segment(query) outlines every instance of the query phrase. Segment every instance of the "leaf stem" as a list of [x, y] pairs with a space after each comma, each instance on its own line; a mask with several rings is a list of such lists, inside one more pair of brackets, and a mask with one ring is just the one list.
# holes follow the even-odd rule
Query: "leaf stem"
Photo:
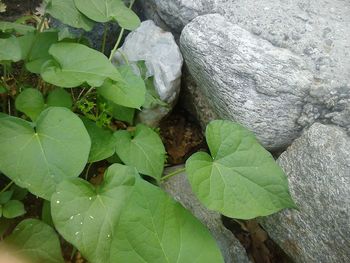
[[[123, 27], [120, 32], [116, 43], [110, 54], [109, 59], [111, 61], [120, 43], [125, 30]], [[130, 2], [129, 9], [131, 9], [135, 1], [136, 0], [133, 0]]]
[[180, 168], [182, 169], [175, 170], [175, 171], [164, 176], [159, 180], [162, 182], [168, 180], [170, 178], [183, 172], [186, 171], [186, 168]]
[[2, 193], [9, 189], [12, 185], [13, 185], [14, 181], [12, 181], [4, 187], [1, 191], [0, 193]]
[[101, 52], [104, 53], [105, 51], [106, 41], [108, 29], [107, 24], [106, 22], [104, 25], [104, 30], [102, 43]]

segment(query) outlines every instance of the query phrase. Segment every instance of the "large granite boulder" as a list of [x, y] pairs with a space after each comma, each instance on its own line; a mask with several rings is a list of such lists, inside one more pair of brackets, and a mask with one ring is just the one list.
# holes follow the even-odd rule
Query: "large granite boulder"
[[[194, 19], [200, 15], [211, 13], [219, 13], [225, 18], [226, 22], [246, 30], [258, 37], [271, 43], [273, 47], [285, 49], [293, 53], [312, 76], [312, 81], [305, 92], [301, 100], [297, 99], [301, 103], [289, 118], [288, 125], [279, 126], [282, 122], [276, 123], [275, 129], [281, 131], [281, 135], [284, 139], [276, 137], [276, 143], [262, 142], [269, 148], [276, 148], [282, 145], [288, 145], [297, 136], [304, 127], [308, 127], [316, 121], [326, 123], [337, 124], [350, 132], [350, 30], [350, 2], [341, 0], [300, 0], [296, 1], [274, 0], [194, 0], [190, 1], [178, 0], [163, 1], [159, 0], [149, 0], [146, 4], [140, 3], [144, 9], [144, 14], [176, 33], [180, 32], [185, 27], [183, 34], [190, 43], [181, 42], [188, 51], [185, 60], [187, 64], [196, 64], [198, 71], [206, 71], [210, 66], [204, 65], [205, 59], [194, 62], [192, 56], [197, 58], [201, 55], [196, 52], [197, 48], [207, 45], [208, 49], [214, 49], [217, 56], [215, 60], [215, 70], [209, 73], [224, 71], [223, 67], [227, 66], [220, 60], [228, 61], [231, 56], [245, 53], [243, 46], [238, 51], [230, 49], [235, 47], [229, 42], [234, 33], [229, 32], [231, 27], [225, 23], [225, 28], [220, 28], [223, 18], [208, 16], [201, 19]], [[230, 92], [223, 94], [219, 91], [213, 91], [208, 98], [209, 102], [207, 109], [222, 118], [227, 116], [217, 109], [227, 106], [213, 95], [230, 97], [224, 101], [231, 103], [230, 98], [235, 96], [236, 90], [231, 79], [239, 81], [247, 71], [237, 72], [238, 78], [227, 75], [226, 86], [231, 86]], [[205, 80], [198, 81], [193, 70], [193, 66], [189, 65], [190, 71], [194, 78], [197, 86], [190, 85], [187, 89], [190, 94], [203, 93], [203, 96], [209, 96], [202, 84]], [[258, 126], [253, 128], [259, 138], [265, 138], [259, 134], [266, 117], [264, 108], [260, 108], [258, 113], [261, 122], [255, 124], [242, 122], [248, 127]], [[259, 75], [254, 75], [250, 87], [255, 86], [254, 79], [262, 80]], [[269, 101], [274, 99], [272, 94], [267, 94], [266, 104], [270, 106]], [[240, 120], [236, 115], [241, 113], [231, 112], [230, 119]], [[215, 78], [206, 86], [211, 85], [213, 89], [218, 84]], [[281, 112], [272, 112], [268, 118], [281, 115]], [[243, 66], [253, 68], [252, 72], [256, 71], [254, 63]], [[218, 32], [212, 30], [207, 33], [203, 30], [216, 27]], [[278, 72], [282, 73], [286, 64], [281, 64]], [[194, 97], [193, 107], [196, 108], [197, 102]], [[215, 26], [205, 24], [214, 22]], [[270, 70], [267, 63], [265, 69]], [[188, 36], [189, 30], [193, 36]], [[278, 91], [275, 96], [281, 96]], [[199, 37], [206, 33], [206, 37]], [[281, 81], [277, 79], [273, 84]], [[261, 65], [261, 60], [256, 64]], [[265, 86], [270, 85], [266, 81]], [[290, 85], [285, 91], [294, 85]], [[235, 67], [241, 66], [236, 63]], [[285, 105], [283, 101], [281, 108]], [[292, 93], [295, 91], [286, 91]], [[213, 42], [216, 37], [217, 41]]]
[[149, 125], [156, 126], [161, 119], [167, 115], [176, 102], [180, 91], [181, 79], [181, 72], [183, 61], [182, 55], [171, 33], [166, 31], [155, 25], [153, 21], [149, 20], [141, 23], [140, 27], [128, 34], [123, 45], [115, 55], [113, 61], [116, 63], [124, 63], [125, 55], [129, 63], [135, 63], [138, 61], [144, 61], [147, 68], [147, 77], [154, 76], [154, 86], [161, 100], [169, 105], [167, 106], [156, 106], [152, 108], [143, 110], [138, 117], [140, 121]]
[[263, 219], [261, 223], [272, 239], [279, 244], [284, 251], [298, 263], [324, 262], [341, 263], [349, 262], [350, 258], [350, 143], [350, 138], [340, 127], [315, 123], [279, 157], [278, 162], [287, 174], [291, 193], [300, 210], [287, 210]]
[[[225, 263], [249, 263], [249, 260], [245, 250], [233, 233], [224, 226], [219, 213], [207, 209], [201, 204], [194, 194], [188, 181], [186, 173], [182, 173], [170, 178], [161, 185], [161, 187], [186, 208], [206, 226], [216, 240], [220, 248], [225, 261]], [[170, 173], [185, 166], [181, 165], [166, 169], [165, 173]]]
[[282, 148], [296, 138], [301, 128], [297, 123], [303, 108], [303, 100], [312, 84], [313, 80], [311, 72], [307, 70], [305, 62], [288, 50], [275, 47], [269, 42], [252, 34], [239, 26], [228, 21], [223, 16], [216, 14], [199, 16], [184, 28], [180, 40], [181, 48], [191, 74], [202, 91], [210, 100], [210, 105], [220, 118], [235, 120], [241, 123], [254, 132], [262, 143], [269, 148]]

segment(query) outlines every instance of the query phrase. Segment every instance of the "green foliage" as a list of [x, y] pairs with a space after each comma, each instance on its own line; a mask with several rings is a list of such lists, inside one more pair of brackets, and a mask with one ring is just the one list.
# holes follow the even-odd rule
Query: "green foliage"
[[159, 180], [162, 174], [164, 166], [165, 158], [165, 150], [162, 142], [158, 134], [148, 127], [144, 125], [138, 124], [134, 132], [122, 131], [117, 131], [114, 135], [116, 139], [117, 144], [116, 148], [116, 152], [122, 161], [127, 165], [136, 167], [139, 172], [143, 174], [147, 175]]
[[203, 152], [196, 153], [189, 158], [186, 163], [186, 169], [193, 190], [199, 200], [209, 208], [217, 211], [229, 217], [244, 219], [249, 219], [261, 216], [269, 215], [287, 207], [294, 208], [295, 206], [288, 191], [287, 179], [282, 170], [276, 163], [271, 154], [264, 149], [258, 142], [253, 134], [240, 125], [227, 121], [213, 121], [207, 126], [206, 133], [206, 137], [211, 155]]
[[102, 85], [104, 81], [108, 78], [115, 81], [119, 81], [123, 82], [122, 78], [117, 70], [103, 54], [82, 44], [72, 43], [59, 43], [51, 46], [49, 52], [53, 59], [49, 61], [42, 67], [41, 74], [42, 78], [47, 82], [60, 87], [70, 88], [79, 86], [87, 82], [90, 86], [97, 87]]
[[73, 0], [43, 0], [46, 5], [46, 12], [55, 18], [61, 21], [65, 24], [77, 28], [81, 28], [87, 31], [91, 30], [93, 26], [93, 21], [89, 19], [78, 10], [75, 5]]
[[117, 21], [121, 27], [130, 30], [136, 29], [139, 25], [140, 21], [136, 14], [130, 9], [125, 6], [122, 0], [74, 0], [76, 6], [79, 10], [81, 12], [91, 19], [98, 22], [107, 22], [113, 20]]
[[42, 93], [36, 89], [30, 88], [28, 88], [24, 90], [24, 91], [20, 93], [16, 99], [15, 103], [16, 109], [24, 113], [28, 116], [29, 116], [34, 122], [40, 113], [41, 113], [45, 106], [44, 99]]
[[123, 80], [121, 81], [114, 81], [110, 79], [107, 79], [104, 84], [100, 87], [98, 89], [99, 94], [106, 99], [107, 99], [118, 105], [126, 107], [139, 109], [143, 105], [145, 101], [145, 96], [146, 90], [144, 81], [138, 76], [133, 73], [131, 66], [127, 65], [128, 66], [122, 66], [118, 68], [118, 72], [119, 71]]
[[6, 191], [0, 192], [0, 218], [3, 217], [9, 219], [15, 218], [22, 215], [26, 213], [23, 203], [18, 200], [15, 200], [14, 195], [13, 197], [14, 191], [12, 190], [8, 191]]
[[34, 32], [35, 30], [35, 28], [31, 26], [25, 25], [18, 23], [2, 21], [0, 21], [0, 31], [7, 33], [17, 32], [18, 33], [23, 35], [29, 32]]
[[[75, 39], [68, 31], [47, 29], [44, 16], [37, 28], [21, 24], [34, 17], [21, 17], [16, 23], [0, 22], [0, 59], [3, 76], [0, 81], [0, 143], [0, 172], [14, 181], [0, 190], [0, 235], [4, 234], [15, 217], [22, 216], [26, 212], [22, 201], [28, 190], [33, 194], [44, 199], [41, 215], [44, 222], [54, 227], [64, 238], [78, 249], [91, 263], [140, 262], [223, 262], [219, 249], [207, 229], [187, 211], [159, 188], [160, 181], [168, 179], [170, 175], [161, 179], [167, 154], [157, 130], [141, 124], [132, 126], [138, 112], [158, 106], [168, 107], [160, 98], [144, 61], [137, 62], [138, 69], [129, 65], [115, 66], [110, 61], [119, 45], [125, 31], [134, 29], [141, 23], [135, 13], [120, 0], [45, 0], [45, 12], [69, 26], [90, 30], [96, 22], [117, 21], [122, 28], [116, 44], [109, 58], [100, 52], [84, 45], [81, 39]], [[186, 163], [186, 170], [194, 193], [206, 207], [233, 218], [248, 219], [273, 213], [285, 208], [295, 207], [288, 191], [286, 178], [269, 153], [260, 146], [254, 136], [240, 125], [227, 121], [214, 121], [208, 125], [206, 135], [211, 154], [202, 152], [194, 154]], [[38, 220], [30, 219], [21, 222], [13, 233], [4, 240], [20, 255], [28, 257], [34, 262], [63, 263], [58, 237], [54, 229]], [[89, 168], [93, 162], [93, 169], [97, 168], [98, 178], [103, 183], [94, 185], [78, 177], [90, 177]], [[104, 176], [99, 174], [100, 168], [104, 169], [107, 162], [118, 163], [109, 167]], [[148, 178], [154, 185], [144, 180], [145, 175], [153, 178]]]
[[0, 117], [0, 170], [18, 185], [27, 189], [34, 194], [43, 198], [49, 200], [57, 184], [66, 178], [77, 177], [83, 169], [87, 161], [90, 148], [90, 138], [81, 120], [66, 108], [53, 107], [47, 109], [40, 114], [35, 123], [31, 123], [15, 117]]
[[[77, 179], [62, 182], [58, 187], [51, 201], [53, 219], [56, 227], [63, 237], [77, 247], [90, 262], [112, 263], [117, 262], [153, 262], [157, 260], [161, 262], [191, 262], [195, 253], [199, 258], [199, 262], [223, 262], [222, 258], [215, 243], [207, 230], [187, 211], [158, 188], [141, 179], [134, 168], [118, 164], [114, 164], [107, 170], [102, 185], [95, 187], [83, 180]], [[198, 255], [199, 250], [203, 247], [207, 248]]]
[[91, 139], [91, 148], [88, 162], [95, 162], [100, 161], [106, 159], [110, 157], [115, 153], [116, 141], [111, 131], [107, 129], [100, 127], [94, 122], [86, 118], [82, 119]]
[[21, 53], [21, 48], [17, 38], [13, 36], [6, 38], [0, 38], [0, 61], [6, 61], [8, 60], [16, 62], [20, 60], [22, 56]]
[[11, 235], [5, 239], [5, 244], [15, 251], [15, 255], [28, 259], [32, 262], [41, 263], [65, 263], [61, 254], [60, 243], [57, 235], [53, 229], [47, 225], [40, 221], [36, 219], [26, 219], [17, 225], [17, 226]]

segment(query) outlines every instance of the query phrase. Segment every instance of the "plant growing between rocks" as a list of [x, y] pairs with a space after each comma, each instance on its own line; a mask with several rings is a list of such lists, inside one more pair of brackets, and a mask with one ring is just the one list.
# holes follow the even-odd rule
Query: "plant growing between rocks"
[[[0, 193], [0, 214], [7, 219], [24, 215], [23, 196], [16, 197], [15, 193], [27, 191], [45, 200], [43, 210], [43, 221], [32, 219], [23, 220], [4, 240], [3, 245], [12, 249], [16, 255], [28, 257], [35, 262], [63, 262], [57, 232], [77, 249], [90, 262], [207, 262], [223, 262], [221, 254], [209, 232], [196, 218], [159, 188], [160, 183], [179, 172], [163, 176], [166, 153], [160, 137], [153, 129], [142, 124], [134, 125], [134, 115], [143, 109], [159, 104], [164, 105], [155, 93], [150, 80], [143, 74], [145, 65], [141, 62], [137, 64], [138, 72], [125, 58], [125, 65], [113, 65], [111, 61], [121, 42], [125, 30], [134, 30], [141, 22], [132, 10], [133, 0], [127, 8], [121, 0], [45, 0], [45, 15], [31, 19], [25, 18], [13, 23], [0, 21], [0, 60], [3, 72], [0, 87], [2, 110], [0, 114], [0, 172], [10, 180]], [[194, 193], [205, 206], [226, 216], [239, 219], [249, 219], [274, 213], [282, 209], [295, 207], [288, 191], [287, 178], [272, 157], [259, 143], [253, 134], [238, 124], [217, 119], [209, 124], [206, 131], [206, 139], [211, 153], [197, 152], [186, 161], [186, 172]], [[65, 29], [59, 30], [46, 27], [48, 14], [67, 25], [89, 31], [98, 22], [116, 21], [122, 30], [108, 58], [101, 52], [90, 48], [84, 39], [72, 37]], [[100, 184], [92, 184], [89, 180], [89, 169], [93, 163], [107, 160], [112, 163], [107, 169]], [[127, 124], [127, 129], [121, 129], [116, 123], [121, 121]], [[104, 51], [105, 37], [101, 40]]]

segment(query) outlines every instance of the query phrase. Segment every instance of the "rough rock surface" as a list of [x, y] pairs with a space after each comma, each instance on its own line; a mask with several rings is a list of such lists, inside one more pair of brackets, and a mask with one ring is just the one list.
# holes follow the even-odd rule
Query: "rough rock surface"
[[[211, 233], [218, 243], [226, 263], [248, 263], [250, 262], [244, 248], [231, 232], [223, 225], [220, 214], [206, 209], [198, 200], [193, 193], [185, 173], [181, 173], [169, 179], [162, 184], [162, 188], [172, 196], [176, 200], [195, 215], [203, 224], [207, 226]], [[169, 173], [175, 170], [183, 168], [183, 166], [175, 166], [177, 167], [168, 168], [165, 173]]]
[[[211, 13], [220, 13], [229, 21], [271, 43], [273, 46], [289, 50], [302, 59], [314, 78], [313, 82], [302, 102], [301, 111], [295, 125], [294, 129], [308, 127], [315, 121], [338, 125], [350, 132], [350, 38], [350, 2], [342, 0], [299, 0], [295, 1], [287, 0], [195, 0], [191, 1], [179, 0], [162, 1], [158, 0], [151, 0], [143, 5], [144, 13], [147, 17], [155, 19], [162, 26], [172, 29], [174, 33], [181, 32], [182, 28], [199, 15]], [[219, 60], [226, 55], [225, 50], [230, 44], [223, 42], [215, 48], [219, 49], [222, 45], [223, 52], [216, 58]], [[215, 31], [207, 34], [208, 42], [217, 35]], [[198, 92], [202, 92], [201, 82], [199, 83]], [[191, 57], [187, 57], [187, 61], [191, 61]], [[196, 100], [193, 105], [196, 107]], [[219, 105], [220, 108], [226, 105]]]
[[288, 177], [291, 193], [300, 209], [300, 212], [287, 210], [266, 218], [261, 223], [270, 236], [276, 242], [293, 258], [295, 262], [325, 262], [340, 263], [349, 262], [350, 258], [350, 144], [350, 137], [339, 127], [315, 123], [281, 155], [278, 161]]
[[[176, 43], [172, 34], [156, 26], [152, 20], [142, 22], [139, 28], [132, 32], [127, 36], [123, 45], [119, 50], [125, 54], [129, 62], [136, 62], [144, 59], [148, 71], [146, 76], [154, 76], [154, 84], [161, 100], [169, 104], [170, 107], [158, 107], [146, 110], [139, 114], [139, 119], [144, 123], [154, 126], [168, 113], [177, 100], [180, 91], [181, 79], [181, 71], [183, 60], [180, 50]], [[118, 51], [115, 56], [114, 61], [124, 61], [121, 55]]]
[[272, 149], [284, 147], [298, 135], [300, 128], [296, 123], [302, 111], [303, 101], [312, 82], [312, 74], [307, 70], [304, 61], [287, 50], [275, 47], [271, 43], [252, 34], [238, 26], [229, 22], [220, 14], [199, 16], [184, 28], [180, 41], [182, 50], [190, 72], [198, 85], [204, 93], [210, 99], [210, 103], [215, 113], [222, 118], [238, 121], [254, 132], [265, 146]]

